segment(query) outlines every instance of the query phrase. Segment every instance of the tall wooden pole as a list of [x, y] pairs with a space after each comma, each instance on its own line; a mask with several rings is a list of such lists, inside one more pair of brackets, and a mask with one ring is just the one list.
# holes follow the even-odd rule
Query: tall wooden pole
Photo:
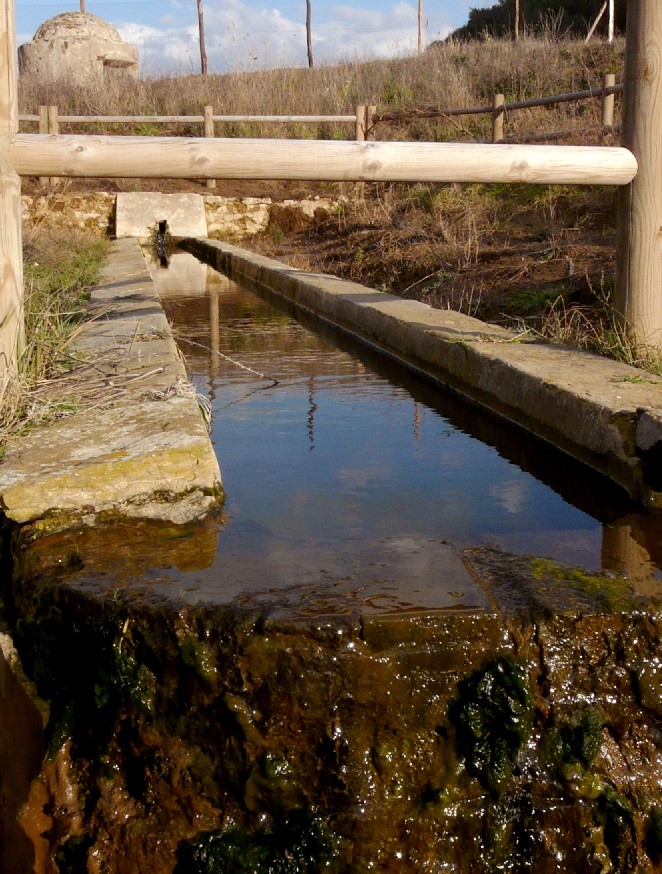
[[201, 75], [207, 75], [207, 59], [205, 43], [204, 26], [204, 21], [203, 4], [202, 0], [197, 0], [198, 21], [199, 27], [200, 59], [201, 57]]
[[609, 10], [608, 33], [608, 42], [613, 44], [614, 36], [614, 28], [615, 6], [615, 0], [609, 0]]
[[20, 178], [8, 161], [7, 154], [10, 142], [18, 127], [17, 86], [17, 59], [15, 37], [15, 23], [14, 0], [2, 0], [2, 13], [0, 17], [0, 399], [9, 380], [16, 371], [18, 357], [23, 345], [23, 279], [21, 225], [21, 193]]
[[615, 307], [636, 346], [643, 348], [662, 348], [662, 3], [658, 0], [630, 0], [628, 7], [625, 67], [625, 91], [622, 136], [622, 144], [634, 153], [639, 165], [638, 173], [631, 183], [619, 191]]
[[312, 19], [311, 0], [306, 0], [306, 29], [307, 49], [308, 65], [311, 70], [314, 66], [312, 46], [312, 34], [311, 25]]
[[422, 52], [422, 34], [423, 12], [423, 0], [418, 0], [418, 29], [417, 52], [419, 56]]
[[515, 29], [514, 27], [515, 38], [516, 42], [519, 38], [519, 33], [520, 11], [520, 0], [515, 0]]

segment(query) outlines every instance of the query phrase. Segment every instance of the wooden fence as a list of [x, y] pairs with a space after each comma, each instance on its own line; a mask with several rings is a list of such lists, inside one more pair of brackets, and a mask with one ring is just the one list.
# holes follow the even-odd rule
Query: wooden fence
[[[623, 84], [616, 84], [615, 74], [609, 73], [604, 76], [602, 86], [575, 92], [511, 102], [506, 102], [504, 94], [494, 94], [493, 104], [473, 107], [444, 109], [436, 106], [430, 106], [388, 113], [378, 113], [376, 105], [360, 104], [356, 106], [354, 114], [322, 115], [230, 115], [214, 114], [213, 105], [204, 106], [203, 115], [143, 116], [119, 115], [59, 115], [57, 106], [40, 106], [38, 114], [19, 114], [19, 123], [37, 123], [39, 133], [58, 134], [60, 124], [76, 125], [133, 124], [171, 125], [175, 124], [200, 125], [204, 137], [214, 138], [216, 123], [239, 124], [353, 124], [355, 141], [375, 140], [378, 125], [406, 123], [418, 119], [447, 118], [471, 115], [490, 115], [492, 119], [492, 143], [510, 142], [505, 136], [506, 113], [525, 109], [602, 98], [602, 127], [609, 130], [614, 128], [614, 96], [623, 92]], [[567, 137], [567, 131], [539, 135], [526, 139], [535, 140]]]

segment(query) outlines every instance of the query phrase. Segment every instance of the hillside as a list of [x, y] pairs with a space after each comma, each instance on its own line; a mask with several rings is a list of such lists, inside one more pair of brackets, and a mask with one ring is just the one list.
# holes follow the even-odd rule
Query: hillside
[[[605, 308], [613, 283], [615, 221], [612, 190], [564, 187], [350, 184], [331, 185], [235, 182], [219, 182], [216, 194], [268, 195], [276, 199], [333, 192], [344, 200], [337, 215], [322, 214], [308, 225], [281, 209], [263, 238], [253, 240], [250, 246], [300, 266], [330, 272], [441, 307], [461, 309], [485, 319], [544, 330], [557, 338], [602, 347], [611, 327]], [[20, 112], [35, 112], [40, 103], [57, 103], [61, 114], [200, 114], [203, 105], [212, 104], [215, 114], [349, 114], [357, 103], [372, 103], [393, 120], [375, 126], [378, 140], [488, 141], [491, 133], [490, 115], [425, 118], [421, 110], [491, 105], [494, 93], [501, 91], [509, 102], [599, 86], [606, 71], [621, 75], [623, 45], [555, 39], [552, 32], [545, 37], [434, 45], [419, 58], [218, 76], [171, 78], [127, 82], [121, 87], [81, 87], [65, 83], [48, 86], [29, 80], [21, 82]], [[559, 142], [614, 144], [618, 135], [601, 131], [599, 99], [508, 113], [506, 136], [520, 140], [552, 131], [564, 133]], [[333, 124], [217, 124], [217, 136], [349, 138], [353, 133]], [[93, 180], [88, 187], [119, 189], [205, 190], [202, 184], [127, 180]], [[129, 131], [126, 126], [106, 125], [105, 133], [175, 134], [200, 135], [199, 125], [141, 125]], [[85, 180], [70, 184], [84, 188]]]

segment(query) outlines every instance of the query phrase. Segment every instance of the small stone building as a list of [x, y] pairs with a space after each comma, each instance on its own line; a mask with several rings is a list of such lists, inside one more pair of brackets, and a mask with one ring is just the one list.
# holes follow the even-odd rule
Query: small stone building
[[49, 19], [40, 26], [35, 34], [32, 42], [20, 46], [18, 50], [19, 72], [26, 75], [31, 74], [50, 79], [97, 77], [101, 78], [110, 75], [123, 75], [138, 76], [138, 51], [137, 47], [124, 42], [117, 31], [109, 24], [93, 14], [80, 12], [66, 12]]

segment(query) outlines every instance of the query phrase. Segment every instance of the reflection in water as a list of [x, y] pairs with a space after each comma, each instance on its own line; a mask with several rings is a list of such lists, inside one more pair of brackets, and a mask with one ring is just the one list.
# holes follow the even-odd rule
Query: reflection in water
[[[425, 574], [434, 574], [433, 565], [413, 557], [446, 540], [461, 548], [491, 541], [512, 552], [548, 555], [592, 569], [603, 568], [629, 574], [641, 592], [660, 591], [660, 516], [635, 512], [621, 490], [536, 439], [518, 433], [432, 383], [425, 382], [377, 354], [334, 334], [313, 320], [292, 319], [288, 309], [240, 287], [211, 270], [204, 293], [199, 280], [185, 279], [179, 293], [171, 276], [187, 274], [179, 259], [200, 270], [192, 256], [176, 254], [171, 262], [164, 301], [198, 390], [209, 395], [214, 411], [213, 435], [228, 496], [225, 522], [211, 565], [194, 580], [200, 597], [230, 598], [243, 591], [338, 581], [389, 578], [393, 586], [421, 585]], [[392, 558], [402, 539], [417, 546], [406, 562]], [[159, 289], [164, 271], [155, 271]]]
[[307, 425], [308, 437], [310, 444], [310, 451], [314, 450], [315, 446], [314, 424], [315, 414], [317, 410], [317, 405], [314, 399], [314, 377], [311, 375], [309, 382], [309, 407], [307, 419]]

